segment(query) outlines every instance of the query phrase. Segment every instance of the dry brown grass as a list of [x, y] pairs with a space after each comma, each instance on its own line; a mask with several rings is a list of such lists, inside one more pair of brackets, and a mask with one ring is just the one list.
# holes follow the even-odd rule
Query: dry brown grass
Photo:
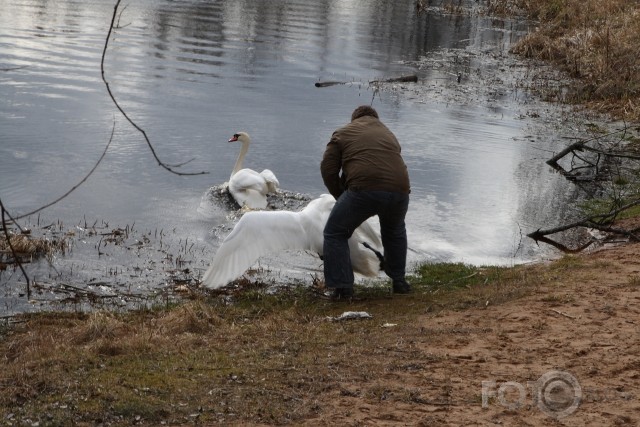
[[66, 237], [51, 239], [44, 237], [36, 238], [28, 234], [18, 234], [10, 231], [8, 241], [5, 234], [0, 229], [0, 262], [4, 261], [13, 260], [13, 251], [22, 260], [42, 256], [49, 257], [58, 252], [64, 252], [68, 245]]
[[567, 100], [571, 102], [585, 104], [599, 111], [610, 113], [615, 117], [635, 122], [640, 121], [640, 2], [628, 0], [493, 0], [491, 4], [495, 12], [513, 13], [517, 10], [524, 10], [528, 16], [537, 22], [536, 28], [513, 48], [513, 52], [529, 57], [553, 62], [577, 80]]
[[[415, 320], [418, 316], [443, 310], [483, 306], [517, 298], [532, 292], [541, 276], [531, 268], [481, 269], [455, 264], [445, 269], [437, 265], [424, 271], [430, 277], [415, 281], [416, 293], [392, 297], [386, 287], [358, 288], [359, 301], [332, 303], [312, 289], [295, 287], [274, 295], [258, 287], [249, 288], [235, 296], [234, 304], [219, 296], [202, 296], [174, 307], [123, 314], [100, 312], [88, 314], [41, 314], [21, 317], [24, 322], [8, 329], [0, 343], [0, 358], [4, 362], [0, 377], [0, 419], [33, 420], [53, 424], [90, 423], [131, 424], [185, 423], [190, 421], [265, 424], [295, 423], [313, 417], [321, 411], [320, 401], [330, 392], [346, 396], [357, 395], [373, 400], [384, 398], [392, 389], [376, 380], [389, 372], [411, 370], [419, 351], [398, 351], [412, 335], [439, 334], [443, 332], [423, 330]], [[326, 319], [348, 310], [375, 313], [372, 320], [334, 322]], [[421, 397], [410, 389], [396, 389], [392, 392], [401, 402], [414, 402]], [[381, 327], [385, 324], [401, 325], [401, 335], [396, 327]]]
[[[624, 271], [637, 271], [637, 252], [605, 258], [566, 257], [552, 263], [508, 268], [472, 267], [461, 264], [434, 264], [423, 266], [412, 281], [414, 293], [394, 297], [385, 286], [357, 287], [357, 301], [331, 303], [314, 289], [294, 286], [274, 294], [256, 284], [246, 284], [239, 292], [195, 295], [193, 299], [174, 306], [128, 313], [54, 314], [25, 315], [17, 319], [23, 322], [0, 330], [0, 419], [15, 425], [159, 425], [210, 424], [241, 425], [389, 425], [395, 422], [410, 425], [446, 425], [446, 416], [453, 422], [504, 413], [494, 404], [491, 413], [480, 408], [479, 381], [483, 375], [511, 367], [515, 379], [525, 381], [530, 370], [548, 369], [550, 353], [555, 354], [568, 325], [578, 328], [594, 315], [594, 328], [603, 328], [599, 309], [614, 321], [627, 313], [622, 306], [616, 308], [613, 295], [602, 297], [603, 293], [623, 290], [622, 301], [631, 301], [638, 286]], [[327, 320], [346, 311], [367, 311], [373, 319], [344, 321]], [[579, 424], [592, 415], [584, 408], [585, 418], [576, 419]], [[549, 351], [540, 353], [530, 349], [532, 345]], [[589, 376], [583, 372], [580, 380], [589, 381]], [[522, 420], [533, 414], [521, 411]], [[627, 262], [622, 272], [620, 260]]]

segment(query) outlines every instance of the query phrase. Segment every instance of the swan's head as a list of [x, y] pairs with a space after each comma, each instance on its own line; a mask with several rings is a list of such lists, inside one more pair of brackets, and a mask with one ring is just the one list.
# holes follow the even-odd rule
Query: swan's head
[[236, 142], [247, 143], [247, 144], [251, 142], [249, 135], [245, 132], [237, 132], [227, 141], [230, 142]]

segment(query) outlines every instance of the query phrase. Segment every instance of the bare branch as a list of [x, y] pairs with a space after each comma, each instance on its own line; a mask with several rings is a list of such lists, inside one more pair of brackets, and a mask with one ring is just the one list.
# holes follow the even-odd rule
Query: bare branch
[[160, 166], [172, 173], [179, 175], [196, 175], [209, 174], [205, 171], [192, 173], [187, 173], [176, 171], [173, 168], [186, 164], [188, 162], [177, 165], [166, 164], [160, 160], [151, 142], [144, 129], [143, 129], [131, 119], [117, 101], [111, 90], [110, 86], [105, 76], [104, 64], [109, 41], [113, 30], [115, 21], [118, 14], [118, 8], [121, 0], [117, 0], [114, 9], [110, 26], [106, 38], [101, 60], [101, 71], [102, 79], [109, 95], [115, 105], [120, 112], [132, 126], [142, 134], [153, 156]]
[[564, 245], [550, 239], [547, 236], [568, 230], [573, 228], [580, 227], [591, 228], [606, 232], [623, 235], [635, 240], [640, 240], [636, 230], [626, 230], [610, 226], [604, 224], [611, 224], [620, 213], [634, 206], [640, 205], [640, 200], [635, 200], [619, 208], [607, 213], [596, 215], [568, 224], [544, 230], [539, 229], [526, 235], [537, 242], [541, 242], [549, 244], [565, 252], [573, 253], [574, 252], [579, 252], [591, 245], [592, 241], [576, 249], [571, 249]]
[[593, 243], [593, 240], [588, 241], [587, 243], [577, 248], [573, 249], [561, 243], [555, 241], [545, 236], [539, 236], [534, 240], [537, 242], [542, 242], [550, 245], [560, 250], [565, 253], [578, 253], [585, 249]]
[[415, 82], [419, 81], [417, 75], [413, 74], [412, 75], [408, 75], [402, 76], [395, 78], [390, 78], [379, 80], [375, 80], [368, 82], [371, 84], [385, 83], [400, 82]]
[[[551, 235], [579, 227], [595, 229], [605, 232], [625, 236], [630, 239], [639, 240], [638, 229], [628, 230], [611, 226], [622, 212], [640, 204], [640, 199], [633, 200], [623, 205], [623, 195], [615, 193], [616, 190], [614, 186], [614, 201], [609, 212], [586, 217], [572, 223], [543, 230], [539, 229], [526, 235], [537, 242], [543, 242], [569, 253], [580, 252], [593, 243], [593, 239], [576, 249], [572, 249], [547, 237]], [[640, 160], [640, 156], [616, 151], [612, 148], [606, 150], [590, 147], [585, 143], [616, 134], [621, 134], [621, 142], [625, 137], [628, 127], [626, 123], [623, 128], [594, 138], [573, 143], [549, 159], [547, 163], [568, 179], [577, 181], [579, 177], [574, 171], [591, 167], [596, 169], [596, 175], [598, 172], [598, 165], [602, 156], [636, 160]], [[570, 153], [588, 166], [574, 166], [572, 170], [568, 171], [558, 164], [558, 161]], [[586, 151], [596, 153], [598, 157], [594, 164], [577, 153]]]
[[[599, 166], [602, 155], [607, 159], [614, 158], [632, 160], [640, 160], [640, 156], [615, 149], [624, 139], [630, 126], [625, 123], [624, 128], [588, 139], [581, 140], [571, 144], [545, 162], [569, 180], [578, 181], [584, 178], [574, 173], [579, 169], [595, 168], [595, 176], [599, 173]], [[608, 150], [596, 148], [586, 145], [587, 143], [609, 137], [620, 133], [620, 140], [615, 144], [611, 144]], [[578, 159], [588, 166], [574, 167], [570, 170], [564, 169], [558, 162], [569, 154], [573, 154], [572, 165], [574, 165], [574, 160]], [[577, 153], [585, 151], [597, 154], [597, 158], [594, 163]]]

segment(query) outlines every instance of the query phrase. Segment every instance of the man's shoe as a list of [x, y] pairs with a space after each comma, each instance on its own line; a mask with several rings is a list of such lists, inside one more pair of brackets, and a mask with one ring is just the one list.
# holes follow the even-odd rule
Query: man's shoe
[[396, 294], [407, 294], [411, 292], [411, 287], [406, 281], [402, 280], [403, 281], [395, 281], [393, 284], [393, 293]]
[[331, 299], [336, 300], [343, 300], [352, 298], [354, 293], [353, 292], [353, 288], [334, 288], [333, 292], [331, 294]]

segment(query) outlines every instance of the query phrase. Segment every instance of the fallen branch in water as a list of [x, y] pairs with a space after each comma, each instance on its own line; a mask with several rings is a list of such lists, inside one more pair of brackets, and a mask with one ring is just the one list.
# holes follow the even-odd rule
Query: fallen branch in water
[[414, 82], [414, 83], [418, 81], [418, 79], [417, 75], [413, 74], [412, 75], [408, 75], [395, 78], [390, 78], [382, 80], [375, 80], [368, 82], [371, 84], [384, 83], [405, 82]]
[[609, 233], [622, 235], [628, 238], [636, 241], [640, 241], [640, 235], [637, 234], [640, 229], [626, 230], [610, 226], [620, 213], [635, 206], [640, 205], [640, 200], [635, 200], [619, 208], [605, 214], [601, 214], [582, 219], [573, 223], [544, 230], [539, 229], [526, 235], [535, 241], [549, 244], [564, 252], [571, 253], [580, 252], [593, 243], [593, 240], [577, 248], [572, 249], [547, 237], [547, 236], [579, 227], [590, 228]]
[[[597, 176], [600, 170], [600, 162], [602, 158], [609, 159], [614, 158], [630, 160], [640, 160], [640, 156], [634, 154], [611, 149], [606, 149], [595, 148], [587, 145], [587, 143], [617, 134], [621, 135], [620, 140], [624, 141], [629, 127], [625, 125], [622, 129], [619, 129], [612, 132], [589, 139], [579, 141], [571, 144], [546, 161], [547, 164], [557, 171], [567, 179], [573, 181], [586, 180], [578, 171], [585, 169], [592, 168], [596, 171], [593, 176]], [[566, 170], [558, 162], [570, 154], [582, 162], [587, 166], [574, 167], [570, 170]], [[588, 152], [598, 155], [595, 160], [589, 161], [577, 153]]]
[[[412, 75], [401, 76], [396, 78], [390, 78], [382, 80], [373, 80], [368, 83], [370, 84], [388, 83], [399, 82], [418, 82], [418, 76], [414, 74]], [[334, 81], [326, 81], [324, 82], [316, 82], [314, 87], [328, 87], [337, 85], [341, 85], [350, 84], [356, 82]]]
[[[579, 252], [594, 243], [595, 239], [591, 239], [586, 243], [575, 248], [571, 248], [548, 237], [554, 234], [563, 232], [580, 227], [623, 236], [630, 240], [640, 241], [640, 228], [626, 229], [613, 226], [615, 222], [623, 212], [640, 205], [640, 199], [637, 191], [628, 189], [637, 186], [636, 173], [637, 167], [629, 162], [640, 160], [640, 156], [628, 151], [629, 147], [627, 143], [629, 139], [627, 133], [630, 127], [625, 124], [623, 128], [604, 134], [598, 135], [592, 138], [580, 140], [569, 145], [545, 162], [567, 179], [574, 182], [587, 181], [595, 182], [603, 177], [605, 171], [611, 175], [606, 180], [612, 184], [611, 189], [604, 194], [611, 198], [608, 212], [588, 216], [571, 223], [547, 229], [539, 229], [526, 235], [536, 241], [549, 244], [566, 253], [572, 253]], [[619, 141], [612, 143], [603, 143], [602, 139], [619, 134]], [[570, 162], [570, 168], [563, 167], [559, 162], [564, 159], [565, 164]], [[592, 173], [586, 174], [582, 173], [586, 169], [593, 169]], [[586, 144], [594, 141], [598, 142], [594, 147]], [[592, 153], [591, 159], [581, 153]], [[620, 160], [625, 160], [627, 164], [622, 164]], [[596, 201], [604, 199], [601, 195]]]
[[317, 82], [315, 83], [315, 87], [327, 87], [352, 83], [352, 82], [332, 81], [327, 81], [323, 82]]
[[27, 234], [26, 230], [23, 230], [18, 223], [17, 220], [37, 213], [63, 200], [88, 180], [89, 177], [93, 174], [104, 158], [113, 140], [116, 123], [114, 121], [109, 139], [100, 157], [90, 171], [74, 186], [64, 194], [53, 201], [39, 208], [25, 214], [19, 216], [13, 217], [9, 214], [0, 200], [0, 207], [2, 211], [2, 224], [6, 242], [13, 257], [13, 263], [17, 264], [26, 280], [27, 286], [27, 298], [31, 299], [31, 289], [30, 285], [31, 281], [23, 266], [23, 261], [19, 256], [20, 251], [15, 247], [14, 242], [8, 232], [8, 227], [5, 215], [9, 217], [10, 221], [25, 235]]

